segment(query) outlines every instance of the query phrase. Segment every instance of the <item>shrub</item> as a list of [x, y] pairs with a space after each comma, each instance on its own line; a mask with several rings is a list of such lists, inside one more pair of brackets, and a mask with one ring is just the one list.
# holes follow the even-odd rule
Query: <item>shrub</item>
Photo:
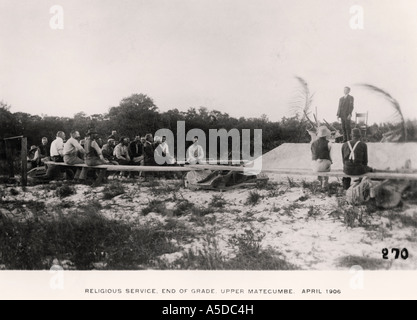
[[150, 192], [155, 196], [166, 195], [171, 193], [175, 193], [179, 191], [183, 185], [183, 182], [173, 182], [167, 183], [163, 185], [158, 181], [155, 181], [151, 183], [150, 188]]
[[288, 184], [290, 189], [293, 188], [299, 187], [300, 186], [296, 183], [295, 182], [293, 178], [287, 177]]
[[399, 221], [402, 225], [404, 227], [408, 227], [417, 228], [417, 216], [410, 216], [402, 214], [399, 214], [391, 212], [388, 216], [389, 220], [395, 220]]
[[10, 189], [10, 193], [12, 196], [16, 196], [19, 195], [19, 191], [13, 188]]
[[46, 212], [46, 207], [45, 203], [41, 201], [36, 201], [30, 200], [28, 201], [18, 200], [4, 201], [5, 200], [1, 201], [2, 208], [6, 208], [11, 211], [16, 208], [20, 209], [25, 208], [29, 210], [31, 210], [36, 213], [39, 213]]
[[294, 210], [299, 209], [302, 207], [299, 203], [293, 203], [289, 205], [282, 208], [283, 210], [283, 215], [292, 216]]
[[60, 199], [65, 198], [76, 194], [76, 191], [74, 187], [66, 184], [61, 186], [56, 189], [56, 194]]
[[251, 191], [249, 194], [248, 198], [246, 202], [246, 205], [249, 205], [254, 206], [258, 204], [262, 198], [262, 196], [256, 191]]
[[125, 193], [125, 189], [122, 183], [118, 182], [113, 182], [109, 185], [106, 186], [103, 191], [103, 199], [106, 200], [110, 200], [117, 196], [121, 195]]
[[308, 218], [314, 218], [320, 215], [320, 209], [316, 206], [310, 206], [309, 209], [308, 214]]
[[340, 258], [338, 263], [339, 267], [343, 267], [350, 268], [354, 266], [359, 266], [365, 270], [375, 270], [386, 269], [387, 267], [387, 261], [385, 260], [366, 257], [356, 256], [347, 256]]
[[410, 188], [409, 188], [404, 192], [402, 197], [404, 201], [408, 202], [412, 204], [417, 204], [417, 182], [415, 181], [414, 181], [410, 183]]
[[214, 207], [209, 206], [207, 207], [195, 207], [194, 212], [193, 210], [194, 215], [202, 217], [207, 215], [215, 213], [216, 211]]
[[202, 217], [206, 215], [214, 213], [215, 211], [214, 207], [210, 206], [206, 207], [197, 206], [187, 200], [183, 200], [178, 203], [177, 204], [174, 210], [173, 214], [176, 216], [181, 216], [189, 214], [192, 214], [199, 217]]
[[234, 235], [230, 238], [229, 243], [239, 248], [239, 253], [244, 256], [257, 255], [260, 251], [261, 247], [261, 243], [266, 235], [259, 232], [255, 233], [252, 230], [248, 229], [243, 231], [245, 233], [238, 235]]
[[57, 207], [59, 208], [66, 209], [73, 208], [75, 205], [75, 203], [71, 201], [64, 201], [60, 203], [59, 203]]
[[354, 210], [354, 208], [350, 206], [350, 207], [344, 209], [344, 222], [347, 226], [352, 228], [355, 226], [355, 222], [358, 218], [359, 216], [356, 210]]
[[254, 233], [250, 230], [245, 230], [244, 234], [234, 236], [229, 239], [230, 245], [237, 247], [237, 255], [231, 259], [227, 259], [220, 251], [217, 238], [215, 234], [207, 234], [204, 241], [203, 249], [194, 252], [190, 250], [184, 254], [185, 255], [173, 263], [182, 269], [205, 270], [287, 270], [296, 269], [296, 267], [279, 257], [279, 254], [271, 249], [263, 250], [260, 245], [264, 235], [259, 233]]
[[304, 202], [308, 200], [309, 198], [309, 196], [305, 195], [301, 196], [297, 201]]
[[328, 194], [329, 198], [330, 197], [334, 195], [337, 197], [345, 196], [344, 195], [344, 193], [343, 188], [342, 188], [340, 183], [334, 181], [334, 182], [329, 183]]
[[228, 203], [227, 202], [224, 198], [223, 195], [213, 195], [213, 196], [209, 205], [210, 207], [219, 208], [223, 209]]
[[302, 188], [306, 190], [310, 190], [311, 193], [315, 195], [316, 194], [320, 191], [321, 191], [321, 188], [318, 182], [317, 181], [309, 182], [305, 181], [307, 180], [303, 180], [302, 183]]
[[195, 205], [187, 200], [183, 200], [179, 202], [175, 205], [174, 212], [173, 211], [174, 216], [182, 216], [191, 213], [196, 209]]
[[268, 180], [258, 180], [256, 184], [256, 188], [259, 190], [271, 190], [273, 188], [273, 184], [271, 182], [270, 184]]
[[164, 216], [167, 212], [166, 204], [162, 201], [158, 200], [151, 200], [148, 205], [146, 207], [142, 209], [142, 214], [144, 215], [148, 215], [148, 214], [153, 212], [155, 213], [164, 214]]
[[278, 213], [281, 209], [275, 204], [274, 204], [271, 210], [271, 212]]

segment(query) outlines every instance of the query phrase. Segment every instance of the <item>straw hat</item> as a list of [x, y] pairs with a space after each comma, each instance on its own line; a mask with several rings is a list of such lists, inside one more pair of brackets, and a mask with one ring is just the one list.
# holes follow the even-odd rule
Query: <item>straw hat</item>
[[329, 129], [326, 126], [322, 126], [317, 129], [317, 137], [319, 138], [323, 137], [327, 137], [331, 135], [331, 133]]

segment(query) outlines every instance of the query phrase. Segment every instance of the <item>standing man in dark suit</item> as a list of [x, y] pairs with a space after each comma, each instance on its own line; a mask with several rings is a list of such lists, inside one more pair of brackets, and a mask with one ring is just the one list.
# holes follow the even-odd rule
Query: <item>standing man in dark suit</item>
[[350, 92], [350, 88], [345, 86], [344, 91], [345, 95], [344, 96], [340, 98], [339, 103], [338, 111], [337, 113], [337, 117], [341, 119], [341, 120], [344, 142], [351, 140], [351, 122], [352, 114], [354, 107], [354, 97], [349, 94]]

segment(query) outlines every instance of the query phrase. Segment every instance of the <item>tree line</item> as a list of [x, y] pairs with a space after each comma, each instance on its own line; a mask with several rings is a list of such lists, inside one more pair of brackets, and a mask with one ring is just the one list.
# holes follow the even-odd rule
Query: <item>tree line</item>
[[[122, 99], [118, 106], [110, 108], [108, 113], [88, 115], [83, 112], [75, 114], [72, 118], [68, 117], [45, 116], [35, 115], [20, 112], [12, 113], [10, 105], [0, 101], [0, 139], [2, 143], [0, 150], [4, 148], [3, 138], [22, 135], [28, 137], [28, 145], [39, 145], [41, 140], [45, 135], [51, 143], [58, 131], [63, 131], [67, 133], [75, 129], [83, 135], [92, 128], [99, 132], [104, 142], [114, 129], [119, 135], [133, 138], [137, 135], [144, 135], [148, 133], [154, 133], [158, 130], [164, 128], [169, 129], [176, 135], [178, 121], [185, 121], [186, 131], [196, 128], [203, 130], [208, 136], [209, 129], [236, 129], [240, 130], [245, 129], [262, 129], [263, 153], [267, 152], [284, 143], [310, 143], [310, 137], [307, 131], [311, 124], [298, 114], [291, 117], [285, 117], [278, 121], [270, 121], [265, 114], [257, 118], [236, 118], [217, 110], [209, 110], [205, 107], [191, 108], [185, 112], [174, 109], [163, 112], [156, 106], [152, 98], [144, 94], [134, 94], [126, 98]], [[396, 129], [396, 124], [374, 124], [369, 126], [367, 140], [371, 142], [380, 142], [384, 134]], [[407, 124], [409, 141], [417, 141], [417, 123], [409, 121]], [[338, 122], [331, 123], [336, 129], [341, 130]], [[4, 150], [0, 154], [4, 154]]]

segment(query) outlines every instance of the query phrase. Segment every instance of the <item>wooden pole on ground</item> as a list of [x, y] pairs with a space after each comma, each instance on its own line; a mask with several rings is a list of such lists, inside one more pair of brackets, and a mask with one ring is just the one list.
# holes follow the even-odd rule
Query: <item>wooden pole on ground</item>
[[27, 186], [27, 137], [25, 137], [21, 138], [21, 180], [22, 186]]

